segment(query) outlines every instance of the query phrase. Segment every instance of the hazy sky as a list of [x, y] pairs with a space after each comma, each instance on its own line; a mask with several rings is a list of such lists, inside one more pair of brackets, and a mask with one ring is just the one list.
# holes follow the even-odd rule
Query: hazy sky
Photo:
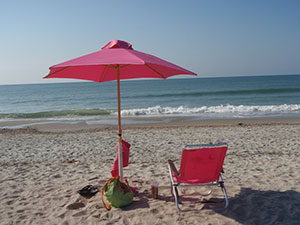
[[136, 50], [152, 54], [196, 72], [200, 76], [225, 76], [271, 74], [300, 74], [300, 0], [284, 0], [280, 1], [272, 0], [252, 0], [246, 1], [238, 0], [208, 1], [144, 0], [111, 1], [71, 0], [30, 1], [0, 0], [0, 84], [31, 83], [58, 82], [59, 79], [42, 80], [42, 77], [46, 75], [50, 66], [100, 49], [104, 45], [111, 40], [118, 39], [130, 42]]

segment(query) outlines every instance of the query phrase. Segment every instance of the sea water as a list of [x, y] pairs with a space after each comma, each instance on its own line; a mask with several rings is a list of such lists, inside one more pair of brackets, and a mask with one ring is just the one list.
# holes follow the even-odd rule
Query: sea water
[[[131, 80], [121, 81], [121, 98], [122, 116], [131, 118], [155, 116], [188, 116], [198, 119], [248, 118], [269, 117], [300, 117], [300, 75], [279, 75], [275, 76], [256, 76], [234, 77], [176, 79]], [[86, 82], [9, 85], [0, 85], [0, 121], [23, 120], [50, 120], [62, 121], [91, 120], [95, 121], [110, 118], [113, 122], [117, 112], [117, 86], [116, 81], [102, 83]]]

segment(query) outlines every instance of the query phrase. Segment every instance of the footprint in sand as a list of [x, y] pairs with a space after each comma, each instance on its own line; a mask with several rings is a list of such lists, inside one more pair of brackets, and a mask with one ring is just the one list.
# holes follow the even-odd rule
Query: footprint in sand
[[72, 215], [74, 217], [79, 217], [83, 216], [87, 214], [86, 210], [79, 212]]
[[73, 203], [67, 206], [67, 209], [74, 210], [85, 207], [85, 204], [81, 202], [77, 202]]

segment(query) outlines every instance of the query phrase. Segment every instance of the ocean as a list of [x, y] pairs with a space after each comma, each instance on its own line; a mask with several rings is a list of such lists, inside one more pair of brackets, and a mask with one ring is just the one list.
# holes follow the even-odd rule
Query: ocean
[[[233, 77], [175, 79], [131, 80], [121, 81], [121, 96], [122, 116], [126, 118], [138, 118], [157, 116], [161, 117], [180, 116], [186, 116], [195, 119], [219, 119], [242, 118], [289, 117], [300, 117], [300, 75], [271, 75], [267, 76], [255, 76]], [[117, 88], [116, 81], [102, 83], [86, 82], [9, 85], [0, 85], [0, 121], [28, 120], [41, 121], [86, 121], [92, 123], [108, 123], [115, 120], [117, 109]]]

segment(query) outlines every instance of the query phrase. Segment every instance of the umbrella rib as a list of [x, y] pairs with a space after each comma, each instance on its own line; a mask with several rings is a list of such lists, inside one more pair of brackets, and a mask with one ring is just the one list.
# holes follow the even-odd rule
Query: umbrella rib
[[166, 77], [165, 77], [160, 73], [151, 67], [147, 64], [144, 65], [148, 68], [153, 72], [160, 76], [161, 78], [166, 79]]
[[126, 67], [131, 65], [128, 64], [127, 65], [123, 65], [119, 67], [122, 69]]
[[111, 64], [107, 65], [113, 69], [117, 70], [117, 66], [115, 66]]
[[[117, 66], [115, 66], [111, 64], [107, 65], [116, 70], [117, 70]], [[128, 64], [120, 66], [120, 69], [122, 69], [128, 66], [130, 66], [130, 64]], [[118, 63], [117, 65], [119, 65]]]
[[103, 80], [108, 67], [109, 66], [105, 66], [105, 67], [100, 77], [99, 82], [102, 82]]
[[71, 66], [67, 66], [65, 67], [64, 67], [48, 75], [49, 76], [62, 71], [63, 70], [64, 70], [70, 67]]

